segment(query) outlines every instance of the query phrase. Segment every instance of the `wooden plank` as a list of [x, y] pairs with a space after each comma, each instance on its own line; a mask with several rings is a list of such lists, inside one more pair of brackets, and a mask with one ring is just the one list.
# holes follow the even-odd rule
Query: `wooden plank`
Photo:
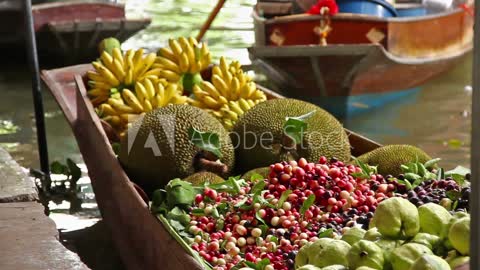
[[21, 202], [38, 200], [37, 190], [33, 181], [20, 165], [11, 157], [7, 151], [0, 147], [0, 203], [11, 202]]
[[93, 32], [98, 28], [98, 24], [101, 24], [102, 31], [117, 31], [123, 28], [125, 32], [126, 31], [131, 32], [136, 32], [147, 27], [151, 21], [150, 19], [131, 19], [127, 20], [123, 19], [96, 19], [98, 20], [86, 21], [80, 21], [52, 22], [48, 23], [49, 29], [54, 29], [58, 32], [62, 33], [73, 33], [74, 31], [85, 32]]
[[76, 254], [66, 249], [58, 240], [58, 232], [53, 221], [44, 215], [44, 210], [43, 206], [35, 202], [22, 202], [20, 203], [0, 203], [0, 269], [5, 270], [33, 270], [44, 269], [67, 270], [79, 270], [88, 269], [80, 260]]

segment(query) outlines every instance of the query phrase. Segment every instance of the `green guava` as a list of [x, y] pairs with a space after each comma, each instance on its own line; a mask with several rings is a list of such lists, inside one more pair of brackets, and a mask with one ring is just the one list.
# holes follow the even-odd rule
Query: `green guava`
[[349, 269], [345, 266], [341, 265], [332, 265], [328, 266], [320, 269], [323, 270], [347, 270]]
[[448, 239], [456, 250], [463, 255], [469, 255], [470, 251], [470, 217], [465, 217], [458, 220], [450, 227], [448, 235]]
[[373, 242], [366, 240], [360, 240], [352, 246], [350, 250], [347, 255], [348, 260], [350, 268], [355, 269], [362, 266], [366, 266], [371, 268], [376, 269], [382, 270], [385, 262], [383, 252], [381, 248]]
[[439, 241], [441, 240], [439, 236], [431, 234], [425, 233], [418, 233], [411, 241], [411, 242], [421, 244], [426, 246], [431, 250], [432, 250], [440, 243]]
[[309, 258], [308, 253], [307, 251], [312, 244], [313, 244], [312, 242], [308, 242], [308, 243], [301, 247], [298, 252], [295, 258], [295, 269], [300, 267], [309, 263]]
[[458, 267], [468, 263], [470, 261], [470, 257], [468, 256], [462, 256], [454, 258], [449, 261], [448, 262], [451, 268], [452, 269], [456, 269]]
[[364, 238], [366, 231], [363, 229], [359, 227], [353, 227], [349, 229], [342, 235], [341, 239], [351, 245], [355, 244], [355, 243]]
[[439, 236], [441, 238], [445, 238], [448, 233], [448, 226], [449, 222], [452, 217], [450, 213], [443, 207], [437, 204], [433, 203], [428, 203], [419, 207], [418, 209], [420, 225], [420, 230], [426, 233]]
[[392, 264], [393, 270], [409, 270], [410, 268], [418, 258], [426, 254], [432, 255], [433, 253], [429, 248], [421, 244], [413, 243], [408, 243], [404, 245], [399, 247], [398, 247], [392, 251], [390, 258]]
[[451, 270], [450, 265], [443, 259], [442, 258], [435, 255], [425, 254], [418, 258], [414, 263], [409, 270]]
[[[351, 247], [348, 243], [342, 240], [333, 240], [325, 244], [322, 249], [318, 250], [316, 255], [310, 263], [318, 267], [324, 267], [332, 265], [341, 265], [348, 266], [348, 261], [346, 257]], [[314, 243], [310, 248], [314, 247], [315, 243]], [[321, 238], [315, 242], [322, 240]]]
[[365, 240], [372, 241], [376, 241], [380, 239], [381, 239], [382, 235], [381, 234], [378, 230], [377, 228], [372, 228], [367, 231], [366, 232], [363, 238]]
[[396, 248], [402, 245], [403, 241], [401, 240], [381, 239], [374, 242], [382, 249], [384, 256], [385, 262], [384, 266], [384, 270], [391, 269], [392, 269], [392, 267], [390, 261], [391, 252]]
[[307, 265], [304, 265], [298, 268], [295, 269], [297, 270], [321, 270], [321, 268], [315, 266], [310, 264], [305, 264]]
[[356, 270], [375, 270], [375, 269], [370, 267], [364, 266], [362, 266], [355, 269]]
[[384, 236], [389, 238], [398, 239], [405, 237], [407, 238], [412, 237], [418, 233], [420, 228], [418, 211], [415, 205], [405, 199], [397, 197], [393, 197], [381, 202], [377, 207], [372, 221], [378, 229], [379, 232]]

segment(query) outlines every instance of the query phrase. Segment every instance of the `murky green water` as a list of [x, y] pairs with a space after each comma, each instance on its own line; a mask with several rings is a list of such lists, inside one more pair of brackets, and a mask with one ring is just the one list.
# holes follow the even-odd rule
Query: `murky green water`
[[[360, 115], [352, 116], [346, 120], [346, 127], [384, 144], [403, 143], [418, 145], [432, 155], [443, 158], [443, 165], [449, 168], [458, 165], [469, 166], [470, 116], [471, 90], [469, 88], [471, 73], [471, 56], [467, 56], [456, 68], [421, 87], [421, 91], [378, 109], [365, 112]], [[22, 165], [28, 167], [38, 167], [38, 161], [33, 116], [30, 75], [25, 66], [0, 66], [0, 87], [2, 95], [0, 102], [0, 145], [7, 148]], [[150, 27], [137, 35], [124, 44], [125, 48], [135, 48], [141, 46], [153, 49], [163, 46], [170, 37], [196, 35], [201, 26], [216, 2], [209, 0], [129, 0], [126, 4], [129, 17], [151, 16], [153, 21]], [[205, 38], [217, 58], [222, 55], [237, 59], [244, 63], [249, 63], [248, 54], [245, 48], [254, 42], [254, 36], [252, 30], [251, 7], [255, 0], [243, 0], [241, 1], [228, 1]], [[46, 90], [44, 95], [50, 160], [64, 160], [68, 157], [80, 162], [81, 157], [70, 129], [52, 98]]]

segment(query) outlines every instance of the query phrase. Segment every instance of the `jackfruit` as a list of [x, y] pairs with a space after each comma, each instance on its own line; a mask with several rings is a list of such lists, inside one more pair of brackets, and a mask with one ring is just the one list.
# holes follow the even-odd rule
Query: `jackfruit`
[[[297, 160], [302, 157], [310, 161], [317, 161], [322, 155], [330, 158], [334, 157], [342, 161], [350, 161], [350, 146], [348, 137], [340, 122], [327, 112], [316, 105], [303, 101], [292, 99], [273, 99], [258, 104], [241, 116], [231, 132], [232, 141], [236, 147], [236, 153], [238, 168], [244, 171], [262, 166], [266, 166], [280, 161]], [[287, 135], [286, 130], [298, 129], [298, 126], [286, 126], [288, 118], [298, 118], [307, 125], [303, 130], [303, 135], [299, 141], [292, 140], [292, 135]]]
[[401, 165], [405, 165], [409, 163], [416, 162], [424, 163], [432, 159], [429, 155], [422, 150], [414, 146], [410, 145], [386, 145], [364, 154], [357, 158], [360, 162], [368, 164], [372, 166], [378, 166], [377, 169], [379, 174], [386, 175], [391, 174], [389, 175], [397, 176], [402, 173]]
[[215, 184], [220, 183], [225, 181], [223, 178], [214, 173], [206, 171], [202, 171], [193, 174], [183, 179], [183, 181], [190, 182], [192, 185], [197, 186], [201, 185], [207, 182], [211, 184]]
[[[149, 192], [162, 187], [170, 180], [176, 178], [184, 178], [198, 171], [210, 171], [227, 176], [234, 163], [234, 149], [227, 132], [218, 120], [203, 110], [192, 106], [175, 104], [160, 108], [150, 112], [136, 121], [130, 126], [126, 135], [122, 138], [120, 147], [119, 160], [132, 180], [141, 186], [145, 191]], [[215, 155], [208, 151], [203, 150], [193, 144], [191, 133], [192, 129], [202, 132], [210, 132], [202, 135], [209, 135], [209, 141], [218, 138], [219, 152]]]

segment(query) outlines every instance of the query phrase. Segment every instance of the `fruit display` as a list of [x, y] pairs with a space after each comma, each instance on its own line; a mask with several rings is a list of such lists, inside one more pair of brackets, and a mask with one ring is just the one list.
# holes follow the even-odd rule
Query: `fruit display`
[[268, 99], [236, 61], [229, 62], [221, 56], [218, 64], [211, 65], [211, 56], [206, 44], [191, 38], [169, 39], [169, 46], [159, 50], [157, 54], [144, 54], [142, 50], [122, 52], [114, 39], [107, 39], [100, 45], [101, 55], [93, 64], [95, 71], [87, 72], [90, 88], [88, 94], [99, 116], [121, 134], [117, 158], [130, 179], [148, 194], [150, 210], [189, 254], [208, 270], [252, 269], [257, 270], [387, 270], [452, 269], [468, 262], [470, 253], [469, 170], [461, 167], [446, 171], [424, 151], [412, 145], [389, 145], [377, 148], [357, 157], [353, 157], [347, 132], [336, 118], [316, 105], [295, 99]]
[[[185, 206], [171, 205], [160, 190], [156, 191], [151, 209], [154, 214], [175, 212], [180, 214], [167, 221], [211, 269], [381, 269], [404, 270], [427, 269], [451, 269], [450, 262], [468, 261], [468, 255], [469, 217], [468, 213], [452, 211], [432, 202], [417, 206], [404, 197], [408, 191], [393, 177], [388, 179], [376, 172], [374, 168], [358, 161], [357, 166], [321, 156], [317, 162], [308, 162], [304, 157], [296, 161], [273, 163], [267, 177], [253, 173], [248, 174], [250, 178], [232, 177], [221, 183], [196, 185], [184, 182], [193, 189], [191, 199]], [[447, 180], [433, 179], [434, 183]]]
[[191, 102], [192, 105], [205, 109], [210, 112], [220, 120], [227, 129], [232, 129], [238, 118], [255, 105], [266, 100], [266, 95], [260, 90], [258, 90], [255, 84], [249, 76], [244, 73], [238, 61], [232, 61], [228, 66], [224, 57], [221, 57], [218, 66], [214, 66], [212, 70], [212, 83], [205, 81], [193, 87], [193, 92], [194, 96]]

